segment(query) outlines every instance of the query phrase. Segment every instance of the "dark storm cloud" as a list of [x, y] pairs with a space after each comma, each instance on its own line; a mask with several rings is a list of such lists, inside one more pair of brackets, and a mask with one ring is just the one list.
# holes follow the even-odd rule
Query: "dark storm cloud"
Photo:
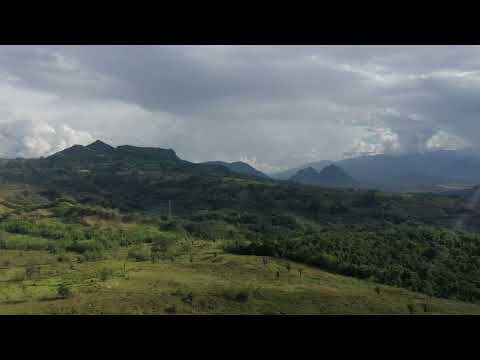
[[[473, 46], [159, 46], [22, 46], [0, 48], [0, 81], [1, 89], [0, 114], [10, 123], [26, 120], [67, 127], [82, 134], [82, 138], [101, 136], [116, 143], [133, 143], [172, 147], [187, 158], [198, 161], [212, 159], [235, 160], [243, 158], [271, 171], [300, 162], [341, 157], [345, 151], [424, 151], [434, 139], [441, 148], [441, 137], [434, 137], [439, 133], [451, 134], [475, 145], [480, 126], [477, 119], [480, 108], [479, 48]], [[41, 135], [34, 133], [29, 135], [33, 139]]]

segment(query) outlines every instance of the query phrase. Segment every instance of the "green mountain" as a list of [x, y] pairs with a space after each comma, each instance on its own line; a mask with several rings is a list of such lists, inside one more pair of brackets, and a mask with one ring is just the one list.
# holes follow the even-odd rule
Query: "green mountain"
[[264, 178], [268, 178], [268, 176], [261, 172], [256, 169], [247, 163], [238, 161], [239, 162], [231, 162], [231, 163], [219, 161], [210, 161], [212, 162], [207, 162], [203, 164], [213, 164], [220, 165], [224, 166], [230, 170], [235, 173], [253, 176]]
[[109, 145], [98, 140], [87, 146], [75, 145], [62, 151], [55, 153], [45, 159], [53, 161], [64, 160], [72, 163], [86, 161], [84, 160], [100, 162], [116, 161], [120, 160], [127, 161], [150, 162], [168, 162], [181, 163], [182, 161], [172, 149], [167, 149], [148, 147], [139, 147], [126, 145], [115, 147]]
[[327, 160], [323, 160], [321, 161], [308, 163], [301, 166], [290, 169], [283, 171], [271, 174], [270, 177], [275, 179], [282, 180], [287, 180], [291, 178], [293, 176], [300, 170], [304, 169], [308, 167], [312, 167], [314, 169], [319, 172], [320, 171], [327, 166], [333, 163], [332, 161]]
[[290, 181], [299, 183], [307, 185], [314, 185], [328, 187], [352, 187], [358, 185], [358, 183], [342, 169], [337, 166], [332, 164], [327, 166], [318, 172], [312, 167], [308, 167], [305, 169], [299, 170], [295, 175], [290, 178]]
[[96, 141], [86, 146], [87, 148], [97, 152], [106, 153], [110, 153], [115, 151], [115, 149], [114, 147], [99, 140], [96, 140]]

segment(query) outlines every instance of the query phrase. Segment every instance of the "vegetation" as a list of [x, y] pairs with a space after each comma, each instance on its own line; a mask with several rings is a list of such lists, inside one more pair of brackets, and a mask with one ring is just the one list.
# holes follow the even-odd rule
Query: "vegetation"
[[282, 257], [311, 265], [340, 274], [367, 279], [382, 283], [422, 292], [429, 295], [473, 301], [480, 301], [480, 239], [478, 235], [464, 232], [460, 233], [423, 226], [395, 225], [384, 226], [344, 225], [331, 225], [316, 229], [308, 228], [303, 232], [292, 234], [270, 236], [263, 234], [254, 240], [230, 242], [227, 247], [229, 251], [239, 254], [249, 254], [264, 256]]
[[[0, 185], [0, 312], [63, 312], [62, 303], [76, 313], [108, 312], [113, 313], [294, 313], [476, 313], [480, 299], [480, 215], [476, 207], [464, 208], [465, 198], [456, 195], [396, 194], [350, 189], [339, 190], [277, 182], [267, 179], [236, 175], [215, 164], [197, 165], [184, 162], [169, 152], [149, 152], [128, 147], [122, 150], [123, 157], [112, 155], [91, 158], [92, 152], [76, 147], [74, 161], [68, 154], [47, 159], [12, 161], [0, 168], [0, 177], [8, 182], [22, 180], [22, 184], [10, 183]], [[128, 294], [124, 301], [116, 302], [113, 295]], [[168, 213], [168, 199], [173, 205], [173, 215]], [[103, 151], [112, 152], [110, 148], [97, 144]]]
[[[372, 282], [333, 274], [295, 262], [290, 262], [292, 270], [287, 273], [284, 260], [269, 257], [267, 265], [263, 265], [261, 257], [228, 254], [222, 251], [222, 243], [199, 240], [190, 248], [194, 261], [190, 263], [188, 254], [177, 256], [174, 262], [163, 260], [158, 262], [126, 260], [127, 248], [112, 252], [109, 259], [75, 263], [75, 271], [70, 268], [71, 263], [57, 262], [55, 256], [45, 251], [29, 251], [20, 256], [19, 250], [5, 250], [0, 253], [0, 263], [9, 258], [10, 266], [0, 269], [0, 313], [5, 314], [405, 314], [410, 314], [408, 304], [414, 304], [414, 315], [431, 314], [480, 314], [480, 305], [426, 296], [422, 294], [384, 285], [379, 296], [375, 290], [376, 284]], [[15, 276], [26, 263], [43, 264], [41, 274], [33, 280]], [[110, 269], [106, 279], [99, 276], [104, 269]], [[424, 304], [428, 305], [428, 313], [424, 312]], [[281, 274], [279, 278], [275, 277], [278, 270]], [[213, 252], [217, 252], [217, 257], [213, 258]], [[302, 276], [297, 272], [303, 268]]]

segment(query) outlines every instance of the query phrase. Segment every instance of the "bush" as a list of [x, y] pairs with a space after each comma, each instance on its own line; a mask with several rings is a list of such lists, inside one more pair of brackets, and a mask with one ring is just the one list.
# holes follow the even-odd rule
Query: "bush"
[[415, 305], [411, 303], [409, 303], [408, 305], [407, 303], [407, 308], [409, 312], [410, 315], [413, 315], [415, 311]]
[[99, 276], [101, 280], [102, 281], [106, 281], [113, 276], [114, 273], [112, 269], [106, 268], [104, 268], [100, 271]]
[[79, 257], [82, 260], [79, 262], [90, 261], [96, 261], [104, 259], [106, 257], [104, 253], [102, 251], [98, 250], [92, 250], [84, 253]]
[[159, 251], [164, 252], [166, 252], [175, 242], [175, 237], [166, 235], [162, 236], [160, 236], [156, 237], [153, 241], [153, 245], [152, 246]]
[[248, 302], [248, 301], [250, 297], [250, 291], [246, 289], [244, 290], [236, 291], [232, 290], [228, 290], [224, 291], [223, 296], [225, 298], [228, 300], [244, 303]]
[[175, 314], [177, 312], [176, 307], [175, 305], [170, 305], [172, 306], [169, 306], [165, 308], [165, 312], [169, 314]]
[[82, 241], [74, 242], [73, 244], [66, 246], [66, 250], [74, 252], [81, 254], [85, 253], [88, 251], [94, 251], [99, 249], [101, 247], [93, 240], [84, 240]]
[[134, 248], [133, 248], [128, 251], [128, 258], [137, 261], [147, 261], [151, 259], [151, 251], [149, 247], [145, 245], [141, 245]]
[[57, 258], [58, 262], [67, 263], [65, 262], [70, 262], [71, 260], [71, 258], [66, 254], [60, 254]]
[[61, 283], [60, 283], [57, 289], [57, 293], [60, 297], [64, 298], [68, 298], [72, 296], [73, 294], [72, 290], [69, 284], [63, 282]]
[[235, 299], [238, 302], [244, 303], [248, 302], [250, 295], [250, 293], [251, 292], [243, 290], [245, 291], [241, 291], [236, 294]]

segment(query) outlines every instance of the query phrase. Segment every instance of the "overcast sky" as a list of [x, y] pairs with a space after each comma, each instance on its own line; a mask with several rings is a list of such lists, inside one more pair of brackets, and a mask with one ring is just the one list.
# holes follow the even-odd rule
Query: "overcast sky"
[[86, 144], [98, 138], [115, 145], [126, 144], [172, 148], [182, 157], [191, 161], [221, 160], [230, 161], [243, 160], [266, 172], [278, 171], [307, 162], [326, 159], [336, 160], [361, 154], [415, 152], [438, 148], [455, 148], [479, 145], [480, 123], [480, 48], [476, 46], [0, 46], [0, 157], [35, 157], [49, 154], [75, 144]]

